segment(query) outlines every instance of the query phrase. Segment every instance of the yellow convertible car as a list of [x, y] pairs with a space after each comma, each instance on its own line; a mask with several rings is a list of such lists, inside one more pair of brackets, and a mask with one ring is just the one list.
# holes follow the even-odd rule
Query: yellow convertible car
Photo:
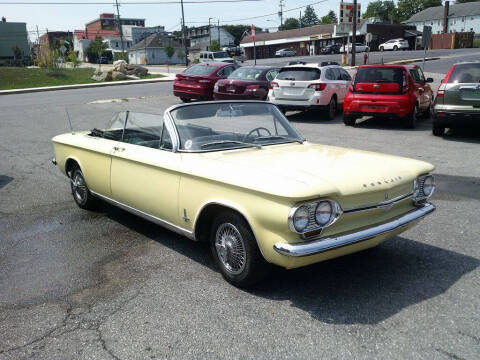
[[218, 101], [173, 106], [162, 115], [127, 112], [118, 113], [107, 128], [60, 135], [53, 138], [54, 162], [70, 179], [73, 197], [78, 206], [89, 210], [100, 198], [194, 240], [210, 242], [214, 259], [224, 278], [236, 286], [249, 286], [265, 276], [270, 263], [287, 268], [296, 268], [373, 247], [406, 230], [435, 209], [428, 201], [434, 191], [433, 166], [426, 162], [377, 153], [311, 143], [305, 140], [289, 123], [276, 106], [265, 102], [249, 101]]

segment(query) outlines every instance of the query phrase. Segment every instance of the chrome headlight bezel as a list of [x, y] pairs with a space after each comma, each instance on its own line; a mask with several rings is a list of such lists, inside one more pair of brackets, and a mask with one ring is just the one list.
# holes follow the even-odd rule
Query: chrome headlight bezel
[[[430, 174], [421, 176], [414, 180], [413, 189], [413, 200], [416, 205], [424, 204], [434, 193], [436, 185], [434, 176]], [[425, 185], [424, 187], [426, 181], [431, 182], [430, 186], [432, 191], [425, 192]]]
[[[330, 199], [320, 199], [320, 200], [304, 203], [299, 204], [291, 209], [288, 219], [288, 224], [291, 231], [295, 233], [303, 235], [307, 233], [315, 231], [320, 230], [320, 231], [336, 222], [343, 213], [343, 211], [339, 204], [335, 201]], [[316, 215], [316, 210], [319, 205], [324, 202], [328, 202], [332, 210], [331, 214], [328, 220], [325, 224], [321, 224], [317, 222]], [[295, 227], [295, 214], [301, 209], [308, 209], [309, 219], [307, 225], [300, 230]]]

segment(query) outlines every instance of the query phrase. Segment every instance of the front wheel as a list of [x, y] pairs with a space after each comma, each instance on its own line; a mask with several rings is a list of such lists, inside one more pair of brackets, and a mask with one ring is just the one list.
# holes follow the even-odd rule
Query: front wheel
[[394, 51], [397, 51], [398, 50], [398, 46], [396, 44], [393, 48]]
[[380, 52], [382, 52], [384, 51], [384, 47], [380, 47], [379, 51], [380, 49]]
[[249, 287], [262, 280], [268, 273], [269, 265], [264, 259], [259, 249], [254, 236], [248, 224], [241, 216], [234, 212], [225, 212], [216, 217], [212, 225], [210, 242], [212, 254], [215, 262], [225, 280], [237, 287]]
[[97, 200], [91, 193], [88, 188], [82, 172], [79, 167], [75, 167], [71, 173], [71, 187], [72, 195], [77, 205], [81, 208], [86, 210], [90, 210], [95, 208], [97, 204]]
[[327, 110], [327, 114], [328, 120], [333, 120], [335, 117], [337, 109], [337, 102], [335, 97], [332, 97], [329, 103]]

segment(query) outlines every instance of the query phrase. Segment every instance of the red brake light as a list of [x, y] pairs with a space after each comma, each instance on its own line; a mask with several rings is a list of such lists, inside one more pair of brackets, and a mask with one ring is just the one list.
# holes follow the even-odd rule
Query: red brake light
[[409, 79], [406, 71], [403, 71], [402, 82], [402, 93], [408, 93], [409, 91]]
[[255, 90], [259, 89], [259, 85], [249, 85], [245, 88], [249, 91], [255, 91]]
[[277, 82], [270, 82], [269, 87], [269, 89], [272, 89], [280, 86], [278, 84]]
[[314, 88], [315, 91], [321, 91], [325, 89], [326, 87], [326, 83], [314, 83], [307, 86], [310, 88]]
[[443, 80], [437, 91], [436, 97], [444, 97], [444, 94], [446, 86], [446, 82], [444, 81]]

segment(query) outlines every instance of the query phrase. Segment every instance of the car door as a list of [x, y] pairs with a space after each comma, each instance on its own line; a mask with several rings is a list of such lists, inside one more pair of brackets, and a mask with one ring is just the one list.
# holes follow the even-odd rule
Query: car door
[[420, 79], [422, 84], [423, 84], [423, 100], [424, 108], [428, 108], [433, 101], [433, 91], [430, 84], [427, 82], [422, 69], [418, 66], [417, 70]]
[[414, 81], [415, 93], [418, 100], [420, 109], [424, 109], [429, 106], [428, 105], [428, 101], [426, 100], [425, 91], [425, 85], [427, 85], [424, 78], [423, 77], [423, 72], [420, 76], [419, 68], [414, 68], [409, 71]]
[[337, 69], [330, 67], [325, 69], [325, 77], [326, 87], [322, 94], [324, 101], [330, 101], [330, 100], [334, 94], [337, 94], [337, 102], [342, 102], [344, 98], [340, 99], [342, 91], [341, 87], [341, 83], [338, 79], [339, 74], [335, 70]]
[[175, 224], [181, 223], [178, 213], [178, 193], [180, 178], [179, 172], [180, 160], [180, 154], [172, 151], [172, 141], [168, 130], [161, 115], [134, 113], [130, 112], [127, 117], [123, 141], [117, 147], [112, 154], [111, 175], [111, 187], [112, 197], [115, 201], [141, 212], [140, 215], [147, 214], [168, 222]]

